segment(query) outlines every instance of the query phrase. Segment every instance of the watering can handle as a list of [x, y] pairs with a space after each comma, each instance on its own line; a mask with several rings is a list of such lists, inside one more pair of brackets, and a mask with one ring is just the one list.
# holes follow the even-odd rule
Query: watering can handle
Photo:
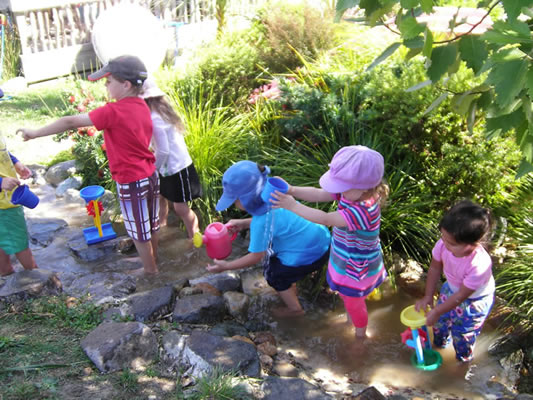
[[[233, 232], [233, 234], [231, 234], [231, 241], [234, 241], [236, 238], [238, 234], [238, 231], [234, 231], [236, 232]], [[228, 224], [225, 224], [226, 228], [228, 228]], [[228, 231], [229, 233], [229, 228]]]

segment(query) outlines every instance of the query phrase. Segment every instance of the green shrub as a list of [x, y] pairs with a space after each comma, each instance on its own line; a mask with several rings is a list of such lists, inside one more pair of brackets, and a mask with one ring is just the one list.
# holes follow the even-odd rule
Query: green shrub
[[16, 25], [12, 24], [4, 27], [4, 35], [2, 46], [4, 46], [3, 51], [4, 58], [3, 63], [0, 67], [1, 72], [0, 77], [3, 80], [7, 80], [19, 76], [21, 71], [21, 61], [20, 63], [21, 46], [20, 39]]
[[[184, 78], [174, 81], [172, 89], [178, 92], [182, 100], [187, 104], [189, 93], [195, 94], [198, 86], [202, 86], [204, 95], [210, 95], [209, 101], [217, 105], [245, 104], [250, 92], [261, 83], [262, 71], [258, 66], [257, 50], [253, 45], [253, 39], [249, 35], [249, 31], [241, 31], [223, 35], [218, 39], [204, 46], [196, 51], [195, 64], [190, 66]], [[192, 103], [197, 100], [191, 99]]]
[[264, 9], [260, 10], [253, 26], [258, 33], [259, 39], [257, 49], [262, 64], [272, 73], [284, 73], [303, 65], [303, 59], [316, 59], [321, 51], [330, 49], [335, 46], [333, 15], [325, 15], [320, 11], [306, 3], [298, 4], [288, 4], [280, 2], [274, 4], [270, 3]]

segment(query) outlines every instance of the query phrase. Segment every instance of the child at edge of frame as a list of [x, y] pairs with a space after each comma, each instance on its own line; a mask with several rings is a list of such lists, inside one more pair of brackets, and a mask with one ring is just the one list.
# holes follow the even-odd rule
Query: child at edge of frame
[[[432, 250], [432, 258], [428, 272], [424, 297], [416, 302], [415, 307], [417, 311], [430, 309], [426, 316], [426, 325], [433, 326], [434, 344], [437, 348], [444, 348], [449, 344], [451, 336], [457, 360], [464, 363], [470, 362], [474, 357], [473, 352], [476, 340], [492, 307], [494, 301], [495, 283], [492, 273], [492, 260], [484, 245], [490, 233], [492, 223], [490, 211], [468, 200], [462, 200], [449, 209], [442, 218], [438, 226], [441, 236]], [[434, 304], [434, 295], [442, 274], [447, 279], [441, 288], [436, 306]]]
[[[331, 289], [339, 294], [343, 301], [349, 320], [354, 325], [356, 342], [360, 344], [367, 338], [368, 312], [365, 299], [383, 282], [387, 275], [384, 265], [379, 235], [381, 219], [381, 206], [388, 196], [389, 188], [383, 179], [384, 171], [384, 159], [379, 152], [362, 145], [345, 146], [337, 151], [329, 165], [329, 170], [323, 174], [319, 181], [321, 188], [289, 186], [287, 193], [274, 192], [271, 201], [274, 207], [284, 208], [312, 222], [333, 227], [329, 260], [326, 278]], [[327, 212], [309, 207], [301, 203], [297, 202], [295, 198], [310, 202], [325, 202], [338, 201], [338, 209], [333, 212]]]
[[268, 167], [259, 165], [252, 161], [244, 160], [236, 163], [226, 170], [223, 176], [223, 193], [216, 206], [216, 211], [222, 211], [234, 204], [239, 209], [247, 212], [253, 217], [244, 219], [232, 219], [226, 225], [231, 233], [250, 228], [249, 253], [237, 259], [229, 261], [214, 259], [212, 265], [207, 266], [208, 271], [217, 273], [222, 271], [246, 268], [262, 262], [264, 276], [268, 284], [275, 289], [285, 304], [285, 307], [273, 309], [272, 314], [277, 318], [302, 316], [305, 312], [298, 298], [296, 282], [308, 275], [323, 268], [326, 263], [329, 252], [330, 233], [326, 227], [310, 222], [287, 210], [272, 208], [260, 198], [270, 170]]
[[24, 269], [29, 270], [38, 268], [36, 264], [30, 248], [27, 228], [22, 205], [16, 205], [11, 202], [12, 191], [18, 187], [21, 183], [17, 176], [23, 179], [28, 179], [31, 175], [31, 170], [27, 167], [8, 151], [3, 137], [0, 132], [0, 276], [5, 276], [15, 273], [11, 262], [10, 255], [14, 254]]
[[159, 218], [159, 180], [155, 167], [155, 157], [149, 148], [152, 135], [152, 122], [149, 109], [144, 100], [139, 97], [143, 83], [147, 76], [147, 70], [143, 62], [136, 56], [124, 55], [112, 59], [99, 70], [87, 76], [90, 81], [106, 78], [106, 88], [110, 99], [116, 100], [87, 113], [63, 117], [43, 127], [36, 129], [22, 128], [18, 130], [25, 140], [51, 135], [81, 127], [94, 125], [97, 130], [103, 130], [104, 140], [112, 179], [116, 182], [118, 197], [127, 233], [133, 240], [143, 265], [143, 272], [148, 275], [158, 274], [156, 259], [158, 244]]

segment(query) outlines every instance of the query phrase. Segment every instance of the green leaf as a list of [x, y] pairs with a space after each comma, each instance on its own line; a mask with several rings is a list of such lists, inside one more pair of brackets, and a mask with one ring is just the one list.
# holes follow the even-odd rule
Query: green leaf
[[504, 133], [512, 129], [519, 127], [523, 123], [525, 119], [525, 115], [522, 109], [518, 109], [510, 114], [505, 115], [493, 118], [486, 118], [485, 126], [487, 133], [500, 133], [498, 132]]
[[359, 0], [337, 0], [336, 7], [336, 11], [335, 22], [339, 22], [346, 10], [355, 7], [359, 5]]
[[532, 124], [528, 124], [528, 128], [523, 136], [521, 141], [520, 142], [520, 148], [524, 157], [527, 162], [532, 163], [533, 161], [533, 126]]
[[427, 80], [412, 86], [405, 90], [407, 92], [412, 92], [420, 89], [424, 87], [428, 86], [432, 84], [432, 82], [431, 80]]
[[533, 99], [533, 67], [532, 67], [528, 69], [526, 76], [526, 87], [528, 91], [528, 96], [529, 94], [530, 99]]
[[417, 0], [400, 0], [400, 4], [402, 8], [407, 9], [415, 8], [418, 5], [419, 1]]
[[476, 118], [477, 102], [473, 101], [470, 105], [469, 109], [467, 113], [467, 127], [470, 134], [473, 134], [473, 129], [475, 124]]
[[418, 36], [416, 37], [408, 40], [404, 40], [403, 43], [404, 46], [410, 49], [420, 48], [421, 51], [424, 45], [424, 40], [422, 36]]
[[493, 43], [500, 45], [522, 43], [533, 43], [528, 24], [517, 20], [508, 22], [499, 20], [494, 23], [492, 29], [489, 30], [482, 35], [481, 34], [481, 39]]
[[508, 19], [511, 20], [515, 20], [520, 14], [521, 9], [524, 7], [528, 7], [533, 4], [533, 0], [503, 0], [503, 6]]
[[466, 115], [470, 108], [472, 101], [476, 99], [477, 94], [473, 95], [467, 92], [455, 95], [454, 95], [451, 101], [451, 106], [453, 110], [457, 113], [461, 115]]
[[516, 173], [516, 177], [517, 179], [522, 177], [528, 174], [533, 172], [533, 164], [528, 162], [524, 159], [523, 159], [520, 164], [518, 168]]
[[410, 15], [405, 16], [401, 17], [397, 24], [400, 31], [404, 39], [411, 39], [417, 36], [425, 30], [425, 24], [419, 24], [416, 19]]
[[422, 48], [420, 47], [418, 48], [413, 48], [409, 49], [409, 50], [405, 56], [405, 59], [408, 60], [412, 59], [414, 57], [422, 52]]
[[505, 107], [513, 101], [524, 87], [526, 83], [526, 79], [529, 63], [526, 59], [517, 59], [500, 63], [496, 63], [491, 70], [487, 79], [487, 83], [493, 83], [496, 96], [496, 103], [503, 107]]
[[434, 41], [432, 32], [426, 27], [424, 34], [424, 38], [425, 40], [423, 50], [423, 55], [426, 57], [430, 59], [433, 48], [433, 43]]
[[433, 0], [420, 0], [421, 7], [423, 12], [428, 13], [432, 13], [433, 9]]
[[423, 115], [427, 115], [428, 114], [434, 109], [440, 105], [448, 96], [448, 93], [446, 92], [442, 94], [437, 98], [437, 99], [432, 102], [428, 108], [424, 111]]
[[439, 80], [455, 62], [457, 57], [457, 46], [454, 44], [449, 44], [444, 46], [440, 46], [433, 49], [431, 56], [431, 65], [428, 69], [427, 73], [430, 79], [434, 82], [440, 81]]
[[369, 66], [366, 71], [369, 71], [382, 62], [391, 55], [398, 49], [401, 44], [402, 43], [396, 42], [389, 46], [383, 51], [381, 55], [376, 58]]
[[481, 68], [488, 56], [488, 52], [485, 43], [477, 37], [472, 35], [463, 36], [459, 42], [459, 48], [461, 59], [465, 61], [468, 67], [472, 69], [476, 75], [481, 69]]

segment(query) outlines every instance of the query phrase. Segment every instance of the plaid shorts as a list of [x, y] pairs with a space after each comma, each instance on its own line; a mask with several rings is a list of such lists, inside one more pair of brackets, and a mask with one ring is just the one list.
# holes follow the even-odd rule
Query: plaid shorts
[[156, 171], [152, 176], [134, 182], [123, 184], [117, 183], [117, 191], [120, 205], [126, 230], [129, 236], [138, 241], [145, 242], [150, 240], [152, 233], [159, 230], [159, 179]]

